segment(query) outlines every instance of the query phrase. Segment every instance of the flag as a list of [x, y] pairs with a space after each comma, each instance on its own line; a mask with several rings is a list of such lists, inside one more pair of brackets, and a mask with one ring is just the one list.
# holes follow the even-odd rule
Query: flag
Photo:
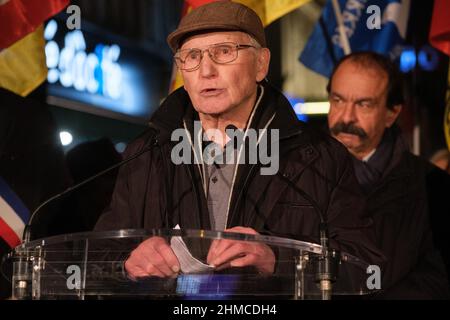
[[448, 77], [448, 82], [446, 98], [446, 106], [444, 114], [444, 133], [448, 149], [449, 151], [450, 149], [450, 66], [449, 64]]
[[21, 96], [26, 96], [46, 79], [47, 73], [44, 48], [45, 44], [43, 34], [43, 29], [42, 25], [44, 21], [64, 8], [69, 2], [69, 0], [48, 0], [44, 1], [30, 0], [0, 0], [0, 87], [7, 89]]
[[[435, 0], [429, 36], [429, 41], [431, 45], [447, 55], [450, 56], [450, 1], [446, 0]], [[444, 115], [444, 132], [448, 148], [450, 151], [450, 67], [449, 65], [448, 78], [448, 88], [446, 98], [446, 107]]]
[[28, 222], [30, 215], [28, 208], [24, 205], [20, 199], [2, 178], [0, 176], [0, 237], [12, 248], [20, 244], [25, 226]]
[[430, 30], [429, 39], [430, 43], [436, 48], [446, 54], [450, 56], [450, 1], [446, 0], [435, 0], [433, 13]]
[[44, 81], [47, 76], [47, 70], [45, 54], [45, 43], [43, 33], [43, 27], [41, 26], [35, 31], [6, 49], [0, 51], [0, 87], [7, 89], [21, 96], [26, 96]]
[[[388, 56], [394, 61], [400, 55], [406, 35], [410, 6], [410, 0], [339, 0], [346, 35], [349, 41], [351, 51], [373, 51]], [[322, 75], [329, 77], [336, 63], [345, 55], [341, 44], [336, 17], [331, 0], [328, 1], [316, 26], [299, 58], [305, 66]], [[380, 9], [379, 23], [376, 23], [374, 7]], [[369, 5], [373, 7], [367, 12]]]
[[[251, 8], [257, 13], [265, 27], [277, 19], [312, 0], [232, 0], [235, 2], [243, 4]], [[174, 64], [171, 78], [170, 93], [183, 85], [183, 81], [180, 73]], [[185, 0], [185, 5], [182, 16], [186, 14], [191, 10], [207, 3], [220, 0]], [[224, 1], [228, 0], [221, 0]]]
[[35, 30], [46, 20], [60, 11], [69, 4], [69, 0], [47, 0], [43, 1], [31, 0], [0, 0], [0, 50], [8, 47], [28, 34], [29, 34]]
[[312, 0], [233, 0], [234, 2], [238, 2], [243, 4], [253, 9], [259, 16], [263, 22], [264, 26], [268, 25], [279, 18], [307, 3]]

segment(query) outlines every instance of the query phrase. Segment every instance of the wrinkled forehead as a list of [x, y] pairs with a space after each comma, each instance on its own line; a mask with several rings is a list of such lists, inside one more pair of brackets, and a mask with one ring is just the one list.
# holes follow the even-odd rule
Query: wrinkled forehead
[[204, 47], [213, 44], [225, 42], [233, 42], [241, 44], [246, 44], [250, 42], [250, 36], [246, 33], [239, 31], [212, 31], [207, 33], [195, 34], [190, 36], [185, 39], [180, 48], [181, 49], [195, 48]]
[[372, 80], [371, 82], [379, 81], [385, 83], [383, 82], [388, 82], [388, 73], [374, 63], [364, 63], [357, 61], [347, 60], [340, 65], [334, 74], [338, 74], [341, 76], [347, 76], [351, 74], [360, 75], [365, 75]]
[[331, 91], [345, 91], [353, 93], [356, 95], [360, 94], [367, 95], [369, 92], [376, 96], [382, 95], [387, 92], [389, 79], [387, 73], [380, 68], [374, 65], [366, 65], [350, 61], [346, 61], [340, 65], [333, 76], [331, 83]]

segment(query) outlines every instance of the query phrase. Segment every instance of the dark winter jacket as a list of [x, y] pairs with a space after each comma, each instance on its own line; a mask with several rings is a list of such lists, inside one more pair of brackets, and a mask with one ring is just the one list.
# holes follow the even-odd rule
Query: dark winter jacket
[[[448, 285], [445, 267], [440, 253], [437, 248], [448, 247], [448, 242], [444, 244], [440, 238], [440, 245], [433, 244], [433, 233], [430, 224], [430, 207], [427, 189], [443, 187], [436, 185], [432, 186], [428, 180], [430, 164], [409, 152], [407, 147], [403, 141], [398, 130], [395, 128], [391, 131], [394, 138], [391, 158], [381, 177], [371, 188], [367, 196], [368, 206], [368, 212], [375, 222], [375, 228], [377, 244], [387, 258], [387, 262], [382, 274], [382, 286], [383, 292], [376, 297], [386, 299], [431, 299], [448, 298]], [[449, 212], [437, 212], [436, 207], [432, 216], [437, 221], [442, 219], [447, 220]]]

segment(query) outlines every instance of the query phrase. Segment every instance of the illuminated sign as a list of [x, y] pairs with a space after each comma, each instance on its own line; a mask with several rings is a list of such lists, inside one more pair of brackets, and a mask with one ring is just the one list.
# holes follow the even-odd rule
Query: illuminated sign
[[119, 99], [122, 94], [122, 69], [118, 62], [120, 55], [120, 47], [115, 44], [108, 46], [101, 44], [96, 45], [94, 52], [90, 53], [86, 53], [86, 43], [82, 31], [76, 30], [66, 33], [64, 40], [64, 48], [60, 49], [57, 43], [53, 39], [58, 27], [55, 20], [51, 20], [47, 25], [45, 30], [44, 37], [48, 41], [45, 48], [48, 71], [48, 83], [55, 83], [59, 81], [64, 87], [73, 87], [78, 91], [87, 91], [90, 93], [103, 95], [115, 99]]
[[[171, 66], [159, 56], [153, 53], [146, 52], [130, 42], [93, 27], [89, 30], [68, 30], [62, 22], [57, 19], [48, 21], [45, 27], [44, 36], [47, 42], [45, 49], [48, 72], [48, 93], [50, 97], [49, 102], [67, 107], [114, 117], [121, 115], [138, 119], [143, 122], [149, 118], [154, 110], [159, 106], [160, 101], [167, 93]], [[83, 22], [83, 26], [90, 24]], [[75, 105], [83, 108], [73, 107]]]

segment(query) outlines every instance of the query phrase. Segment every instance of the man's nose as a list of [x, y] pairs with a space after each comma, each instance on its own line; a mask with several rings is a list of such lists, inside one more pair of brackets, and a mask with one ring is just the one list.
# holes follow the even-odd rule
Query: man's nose
[[216, 64], [211, 58], [208, 50], [204, 50], [206, 51], [203, 51], [202, 56], [203, 56], [200, 62], [200, 68], [199, 66], [200, 72], [200, 76], [208, 78], [213, 77], [217, 75], [217, 68]]
[[345, 123], [349, 123], [357, 121], [356, 120], [356, 112], [354, 103], [348, 102], [343, 109], [343, 111], [341, 115], [341, 121]]

